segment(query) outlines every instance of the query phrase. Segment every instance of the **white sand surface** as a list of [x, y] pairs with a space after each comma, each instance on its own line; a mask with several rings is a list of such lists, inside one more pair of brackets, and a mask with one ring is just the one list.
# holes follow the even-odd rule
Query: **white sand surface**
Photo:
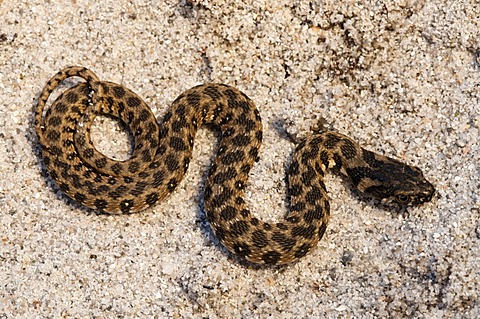
[[[50, 1], [0, 0], [0, 318], [476, 318], [480, 317], [480, 6], [478, 0], [419, 0], [211, 1], [112, 1]], [[205, 175], [215, 150], [218, 136], [204, 127], [197, 135], [193, 158], [186, 178], [166, 201], [139, 214], [115, 216], [98, 215], [66, 198], [42, 171], [43, 167], [32, 125], [32, 110], [47, 79], [69, 64], [90, 67], [102, 79], [123, 84], [144, 98], [160, 120], [170, 103], [184, 90], [204, 82], [228, 83], [242, 90], [256, 102], [264, 122], [264, 142], [247, 189], [247, 200], [254, 213], [266, 220], [277, 220], [286, 213], [284, 173], [294, 145], [285, 138], [285, 131], [302, 136], [322, 117], [336, 130], [352, 137], [368, 148], [419, 166], [438, 191], [431, 203], [400, 213], [377, 206], [351, 192], [339, 176], [327, 175], [326, 182], [331, 199], [332, 217], [325, 236], [314, 251], [299, 262], [286, 267], [254, 267], [233, 257], [214, 238], [201, 207]], [[127, 135], [111, 121], [99, 117], [94, 136], [96, 145], [107, 155], [126, 154], [128, 148]]]

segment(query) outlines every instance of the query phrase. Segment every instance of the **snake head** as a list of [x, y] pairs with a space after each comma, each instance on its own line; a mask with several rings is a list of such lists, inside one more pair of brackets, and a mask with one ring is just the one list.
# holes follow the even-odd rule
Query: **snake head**
[[355, 171], [350, 170], [348, 174], [354, 182], [359, 181], [356, 184], [358, 189], [369, 196], [379, 199], [384, 203], [388, 204], [392, 203], [404, 206], [412, 206], [422, 204], [431, 200], [435, 191], [434, 186], [424, 177], [422, 172], [419, 168], [405, 164], [394, 159], [377, 155], [375, 165], [364, 166]]

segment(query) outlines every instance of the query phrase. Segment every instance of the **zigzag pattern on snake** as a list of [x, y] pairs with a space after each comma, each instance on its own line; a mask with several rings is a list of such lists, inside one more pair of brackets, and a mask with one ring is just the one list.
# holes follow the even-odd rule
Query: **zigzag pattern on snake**
[[[209, 124], [221, 130], [220, 146], [207, 176], [204, 196], [206, 216], [214, 232], [223, 245], [233, 253], [255, 263], [284, 264], [297, 260], [313, 249], [325, 233], [330, 213], [329, 202], [323, 177], [327, 169], [334, 167], [350, 178], [355, 188], [368, 195], [384, 201], [415, 205], [430, 201], [435, 191], [433, 185], [424, 178], [420, 169], [364, 149], [347, 136], [334, 132], [321, 133], [316, 131], [296, 145], [288, 172], [288, 192], [290, 208], [284, 219], [276, 223], [265, 223], [254, 216], [245, 203], [244, 194], [249, 172], [258, 156], [262, 137], [262, 125], [260, 115], [253, 102], [244, 94], [233, 87], [221, 84], [207, 84], [194, 87], [181, 94], [172, 104], [159, 126], [149, 107], [134, 93], [125, 87], [111, 82], [100, 81], [92, 71], [82, 67], [68, 67], [58, 73], [47, 83], [40, 96], [35, 111], [35, 130], [42, 148], [43, 161], [51, 177], [63, 192], [80, 203], [97, 211], [112, 213], [131, 213], [140, 211], [159, 202], [172, 192], [186, 173], [191, 158], [196, 130], [203, 124]], [[91, 141], [89, 134], [93, 120], [97, 114], [107, 114], [117, 118], [129, 128], [135, 139], [133, 154], [126, 161], [115, 161], [97, 151]], [[45, 110], [48, 98], [61, 81], [74, 75], [86, 80], [65, 91]]]

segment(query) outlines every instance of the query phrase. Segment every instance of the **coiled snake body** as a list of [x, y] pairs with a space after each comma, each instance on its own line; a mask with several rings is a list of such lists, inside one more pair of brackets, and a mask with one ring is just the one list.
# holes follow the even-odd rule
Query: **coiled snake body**
[[[247, 207], [243, 198], [249, 171], [257, 158], [262, 138], [262, 127], [260, 115], [254, 104], [245, 94], [230, 86], [219, 84], [206, 84], [189, 89], [177, 98], [164, 116], [162, 124], [158, 125], [150, 109], [135, 93], [120, 85], [99, 80], [93, 72], [83, 67], [69, 67], [56, 74], [46, 85], [39, 98], [35, 113], [35, 129], [42, 148], [43, 160], [51, 177], [65, 194], [86, 206], [98, 211], [112, 213], [131, 213], [140, 211], [157, 203], [174, 190], [185, 174], [192, 155], [192, 149], [197, 128], [205, 122], [221, 129], [221, 143], [207, 177], [204, 196], [206, 215], [216, 236], [230, 251], [255, 263], [284, 264], [297, 260], [308, 253], [323, 236], [329, 219], [329, 204], [326, 188], [322, 180], [327, 168], [336, 167], [351, 180], [358, 190], [379, 199], [414, 205], [429, 201], [435, 191], [419, 169], [364, 149], [343, 134], [314, 132], [298, 144], [292, 158], [288, 174], [289, 213], [282, 221], [268, 224], [255, 217]], [[128, 126], [136, 140], [132, 155], [127, 161], [116, 161], [108, 158], [97, 151], [90, 140], [89, 134], [93, 119], [98, 114], [108, 114], [118, 118]], [[62, 80], [78, 75], [86, 80], [67, 90], [44, 112], [48, 98]]]

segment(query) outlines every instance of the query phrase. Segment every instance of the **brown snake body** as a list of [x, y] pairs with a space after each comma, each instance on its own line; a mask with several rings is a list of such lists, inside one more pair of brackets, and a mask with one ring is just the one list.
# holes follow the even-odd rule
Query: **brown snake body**
[[[255, 218], [248, 208], [243, 198], [249, 172], [257, 158], [262, 138], [262, 127], [260, 115], [254, 104], [245, 94], [230, 86], [219, 84], [205, 84], [187, 90], [174, 101], [159, 126], [149, 107], [134, 93], [123, 86], [110, 82], [100, 81], [94, 73], [83, 67], [69, 67], [59, 72], [47, 83], [40, 96], [35, 111], [35, 130], [42, 148], [43, 161], [51, 177], [65, 194], [86, 206], [98, 211], [112, 213], [131, 213], [140, 211], [159, 202], [174, 190], [187, 171], [197, 128], [203, 124], [209, 124], [221, 130], [221, 142], [207, 177], [204, 196], [206, 215], [215, 234], [230, 251], [255, 263], [284, 264], [297, 260], [308, 253], [322, 237], [325, 232], [330, 212], [326, 188], [323, 182], [324, 172], [334, 166], [351, 179], [357, 189], [377, 199], [415, 205], [431, 200], [434, 188], [417, 168], [364, 149], [345, 135], [333, 132], [321, 133], [315, 132], [298, 144], [292, 158], [288, 174], [289, 213], [281, 222], [267, 223]], [[128, 127], [134, 136], [135, 144], [132, 156], [127, 161], [114, 161], [97, 151], [90, 140], [89, 134], [93, 119], [98, 114], [107, 114], [116, 117]], [[61, 81], [75, 75], [87, 80], [65, 91], [44, 112], [48, 98]]]

